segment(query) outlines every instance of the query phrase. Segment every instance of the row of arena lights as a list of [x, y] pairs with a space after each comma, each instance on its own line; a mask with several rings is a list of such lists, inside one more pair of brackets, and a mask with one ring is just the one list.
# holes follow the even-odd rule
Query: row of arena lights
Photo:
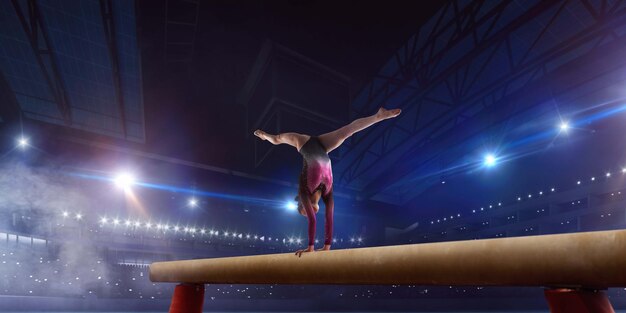
[[[434, 220], [431, 220], [430, 223], [432, 225], [438, 223], [444, 222], [460, 218], [462, 214], [458, 213], [459, 214], [448, 216]], [[485, 211], [486, 207], [482, 207], [479, 209], [473, 209], [472, 212], [473, 214]], [[607, 171], [604, 175], [607, 179], [612, 177], [612, 173]], [[525, 198], [519, 195], [516, 199], [518, 202], [523, 200]], [[624, 176], [626, 173], [626, 167], [621, 169], [621, 172]], [[542, 196], [546, 193], [543, 191], [539, 191], [537, 196]], [[582, 180], [577, 180], [575, 185], [582, 185]], [[590, 178], [591, 183], [598, 179], [594, 176]], [[492, 210], [496, 205], [491, 204], [487, 207]], [[556, 192], [556, 187], [550, 188], [550, 192]], [[527, 196], [528, 199], [531, 199], [534, 195], [529, 193]], [[501, 207], [503, 202], [498, 202], [497, 207]]]
[[[128, 219], [124, 221], [118, 218], [111, 218], [103, 217], [98, 221], [101, 226], [109, 225], [116, 226], [122, 226], [139, 228], [143, 228], [148, 230], [153, 229], [159, 231], [166, 232], [171, 231], [175, 233], [182, 233], [190, 235], [206, 235], [227, 238], [257, 240], [270, 242], [272, 241], [277, 242], [281, 241], [279, 238], [262, 235], [257, 235], [245, 234], [237, 232], [221, 231], [211, 229], [174, 225], [135, 221]], [[302, 238], [290, 237], [288, 238], [283, 238], [282, 242], [286, 244], [302, 244]], [[73, 215], [66, 211], [61, 213], [64, 218], [72, 217], [77, 220], [83, 220], [83, 215], [79, 213], [73, 214]], [[349, 243], [356, 243], [361, 244], [364, 238], [355, 236], [349, 239]], [[334, 238], [332, 243], [344, 242], [343, 238], [338, 239]], [[319, 243], [317, 239], [314, 242]]]

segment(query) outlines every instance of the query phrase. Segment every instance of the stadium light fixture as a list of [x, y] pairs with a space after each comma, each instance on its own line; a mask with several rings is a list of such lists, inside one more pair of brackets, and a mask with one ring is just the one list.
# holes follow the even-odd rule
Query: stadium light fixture
[[135, 178], [133, 174], [126, 172], [122, 172], [124, 173], [119, 173], [114, 179], [114, 183], [120, 188], [126, 190], [130, 189], [130, 187], [131, 187], [136, 183]]
[[17, 140], [17, 144], [20, 148], [24, 149], [29, 146], [29, 142], [28, 138], [21, 136], [23, 137], [18, 138]]
[[495, 155], [491, 154], [487, 154], [484, 158], [484, 164], [488, 167], [492, 167], [496, 165], [497, 161], [497, 159]]
[[198, 206], [198, 202], [197, 199], [193, 198], [190, 198], [188, 201], [188, 206], [192, 208], [194, 208]]
[[561, 132], [567, 133], [570, 128], [570, 126], [568, 122], [566, 121], [562, 121], [559, 126], [560, 133]]

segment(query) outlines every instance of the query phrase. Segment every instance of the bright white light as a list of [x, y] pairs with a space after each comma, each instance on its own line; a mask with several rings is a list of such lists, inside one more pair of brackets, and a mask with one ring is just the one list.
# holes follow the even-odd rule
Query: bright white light
[[362, 238], [360, 236], [357, 240], [358, 242], [362, 242]]
[[75, 217], [77, 220], [81, 220], [82, 219], [82, 215], [80, 214], [76, 214]]
[[106, 224], [108, 222], [107, 218], [101, 218], [100, 222], [103, 224]]
[[116, 226], [117, 225], [120, 223], [119, 219], [114, 219], [113, 222]]
[[131, 186], [135, 184], [135, 179], [133, 175], [129, 173], [120, 173], [119, 175], [115, 177], [114, 181], [116, 185], [120, 188], [125, 189], [125, 190], [130, 188]]
[[146, 225], [145, 225], [147, 229], [149, 229], [153, 226], [152, 225], [151, 223], [146, 223]]
[[626, 173], [626, 168], [622, 168], [622, 172], [623, 174]]
[[136, 226], [134, 227], [140, 227], [141, 225], [142, 224], [138, 221], [137, 222], [136, 221], [134, 225]]
[[564, 121], [563, 120], [559, 126], [560, 131], [563, 132], [567, 132], [569, 130], [570, 126], [568, 122]]
[[291, 201], [287, 201], [289, 202], [286, 202], [285, 206], [288, 210], [292, 211], [296, 211], [298, 206], [296, 202]]
[[611, 177], [611, 173], [609, 172], [607, 172], [606, 175], [606, 177]]
[[492, 154], [487, 154], [484, 159], [484, 163], [487, 167], [491, 167], [495, 165], [497, 162], [497, 158]]
[[206, 232], [206, 230], [205, 229], [201, 229], [200, 232], [201, 234], [205, 234]]
[[191, 207], [196, 207], [198, 204], [198, 202], [195, 198], [191, 198], [190, 200], [189, 198], [188, 205]]
[[177, 226], [175, 226], [174, 229], [175, 232], [179, 231], [181, 229]]
[[18, 146], [21, 148], [26, 148], [29, 144], [28, 139], [24, 137], [20, 137], [17, 141]]
[[70, 214], [66, 211], [65, 211], [63, 212], [62, 213], [63, 217], [68, 217], [69, 215]]
[[127, 226], [129, 226], [133, 223], [129, 220], [126, 220], [125, 225]]

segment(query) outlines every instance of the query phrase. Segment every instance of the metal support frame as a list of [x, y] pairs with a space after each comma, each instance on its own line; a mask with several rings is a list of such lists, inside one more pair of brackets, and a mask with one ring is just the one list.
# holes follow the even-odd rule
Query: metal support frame
[[[197, 0], [165, 0], [165, 34], [164, 38], [165, 60], [169, 62], [178, 62], [187, 63], [192, 61], [192, 56], [195, 45], [195, 36], [199, 19], [199, 14], [200, 2]], [[195, 5], [195, 18], [193, 22], [180, 20], [171, 19], [169, 6], [173, 1]], [[188, 27], [192, 34], [192, 40], [188, 41], [182, 41], [176, 37], [173, 41], [168, 34], [168, 30], [173, 25]], [[178, 59], [171, 58], [170, 46], [188, 47], [188, 58], [176, 58]]]
[[23, 29], [29, 41], [35, 57], [40, 68], [43, 76], [48, 85], [66, 125], [72, 125], [72, 116], [70, 102], [61, 76], [58, 68], [53, 49], [51, 45], [47, 30], [44, 25], [40, 11], [36, 0], [27, 0], [27, 11], [25, 15], [18, 0], [11, 0], [16, 13], [19, 19]]
[[128, 137], [127, 136], [126, 117], [124, 99], [122, 88], [118, 53], [117, 46], [112, 0], [100, 0], [100, 6], [105, 38], [109, 49], [109, 53], [112, 69], [112, 76], [121, 122], [124, 138]]
[[[596, 19], [575, 36], [561, 42], [556, 42], [547, 47], [540, 47], [539, 43], [554, 25], [554, 21], [570, 7], [576, 5], [576, 1], [556, 0], [541, 1], [518, 15], [500, 28], [495, 27], [510, 10], [516, 2], [504, 1], [495, 4], [490, 1], [473, 1], [460, 10], [462, 1], [453, 0], [449, 2], [435, 18], [432, 28], [422, 30], [422, 38], [427, 38], [419, 48], [417, 35], [396, 53], [390, 62], [394, 63], [396, 68], [394, 73], [379, 74], [353, 103], [354, 114], [360, 116], [368, 113], [377, 107], [389, 102], [405, 111], [400, 118], [387, 121], [350, 140], [345, 156], [335, 167], [337, 182], [354, 186], [367, 186], [369, 197], [377, 192], [371, 186], [383, 176], [397, 181], [411, 173], [405, 171], [389, 178], [388, 167], [400, 165], [396, 161], [414, 149], [425, 146], [461, 122], [481, 111], [521, 88], [526, 84], [550, 73], [548, 65], [568, 56], [581, 47], [589, 45], [591, 50], [601, 43], [618, 38], [613, 29], [624, 24], [626, 13], [617, 3], [596, 8], [592, 5], [584, 6]], [[533, 40], [523, 53], [513, 53], [511, 47], [512, 37], [520, 28], [540, 17], [548, 17], [547, 22], [532, 35]], [[487, 68], [494, 59], [503, 55], [507, 59], [508, 68], [502, 68], [503, 78], [488, 80]], [[439, 111], [429, 117], [423, 116], [428, 107], [437, 107]], [[429, 161], [412, 157], [410, 161], [412, 165]], [[462, 42], [466, 45], [461, 51], [457, 48]], [[448, 93], [445, 97], [439, 96], [443, 89]]]

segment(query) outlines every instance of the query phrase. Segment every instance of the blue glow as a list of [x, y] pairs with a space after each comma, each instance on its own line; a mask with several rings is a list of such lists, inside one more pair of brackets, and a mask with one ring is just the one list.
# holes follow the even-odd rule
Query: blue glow
[[497, 161], [497, 159], [495, 155], [491, 154], [487, 154], [484, 159], [484, 164], [488, 167], [492, 167], [496, 165]]
[[298, 206], [297, 205], [296, 203], [292, 201], [288, 201], [285, 205], [286, 208], [291, 211], [296, 211]]
[[[283, 206], [285, 202], [276, 200], [231, 194], [213, 192], [194, 189], [184, 188], [176, 186], [135, 181], [133, 186], [166, 191], [181, 193], [199, 197], [206, 197], [237, 201], [242, 202], [279, 207]], [[114, 183], [116, 178], [112, 177], [81, 173], [65, 173], [68, 175], [88, 179]]]

